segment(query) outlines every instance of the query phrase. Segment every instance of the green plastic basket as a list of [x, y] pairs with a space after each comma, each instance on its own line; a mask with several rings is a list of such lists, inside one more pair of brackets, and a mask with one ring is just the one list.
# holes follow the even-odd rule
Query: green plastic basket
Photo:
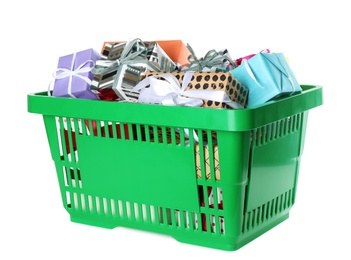
[[50, 149], [56, 168], [63, 204], [73, 222], [108, 228], [120, 226], [166, 234], [181, 242], [230, 251], [238, 249], [288, 218], [289, 212], [295, 201], [300, 161], [303, 150], [308, 111], [322, 104], [322, 86], [302, 85], [303, 92], [250, 109], [238, 110], [171, 106], [52, 97], [43, 92], [28, 95], [28, 111], [43, 115]]

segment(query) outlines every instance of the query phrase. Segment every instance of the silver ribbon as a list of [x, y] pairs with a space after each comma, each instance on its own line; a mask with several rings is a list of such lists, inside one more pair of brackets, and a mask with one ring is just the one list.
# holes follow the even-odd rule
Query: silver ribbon
[[[207, 72], [216, 71], [217, 69], [222, 70], [229, 70], [234, 68], [235, 64], [227, 52], [223, 51], [218, 52], [213, 49], [207, 52], [205, 56], [199, 59], [196, 56], [194, 51], [191, 46], [187, 43], [187, 47], [190, 53], [191, 53], [188, 57], [189, 64], [183, 67], [182, 71], [192, 70], [193, 71], [197, 71], [201, 72], [202, 71]], [[225, 61], [227, 61], [228, 65], [226, 65]]]
[[160, 68], [158, 66], [146, 59], [147, 48], [142, 40], [138, 38], [136, 38], [128, 42], [127, 42], [123, 50], [119, 59], [113, 60], [98, 60], [92, 70], [92, 74], [102, 75], [112, 71], [116, 70], [116, 73], [114, 77], [112, 88], [118, 96], [123, 95], [118, 89], [122, 81], [121, 74], [123, 74], [124, 69], [122, 69], [124, 65], [128, 65], [139, 66], [147, 68], [148, 70], [160, 72]]

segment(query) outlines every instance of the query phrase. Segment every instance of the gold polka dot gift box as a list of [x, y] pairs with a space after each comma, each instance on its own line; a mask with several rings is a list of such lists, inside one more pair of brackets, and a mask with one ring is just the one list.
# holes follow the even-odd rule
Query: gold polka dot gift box
[[134, 89], [140, 91], [138, 102], [143, 103], [158, 103], [166, 105], [197, 106], [212, 108], [229, 108], [240, 109], [246, 107], [248, 98], [248, 89], [244, 86], [229, 72], [206, 72], [184, 71], [176, 71], [168, 73], [151, 71], [147, 71], [144, 78]]

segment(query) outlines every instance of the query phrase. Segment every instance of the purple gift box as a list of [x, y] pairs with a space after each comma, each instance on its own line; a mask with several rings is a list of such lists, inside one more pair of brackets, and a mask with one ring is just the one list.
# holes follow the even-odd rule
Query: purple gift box
[[58, 62], [58, 66], [54, 75], [55, 79], [52, 96], [63, 97], [69, 97], [87, 99], [98, 99], [98, 95], [91, 91], [91, 81], [94, 77], [94, 75], [91, 71], [95, 64], [95, 62], [101, 58], [101, 54], [93, 49], [91, 48], [86, 50], [81, 51], [68, 55], [60, 57]]

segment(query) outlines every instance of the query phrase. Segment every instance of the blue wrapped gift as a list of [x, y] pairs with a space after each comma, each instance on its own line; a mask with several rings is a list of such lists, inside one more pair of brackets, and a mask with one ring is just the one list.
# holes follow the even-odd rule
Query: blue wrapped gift
[[230, 71], [235, 78], [243, 85], [249, 89], [249, 92], [247, 108], [259, 105], [276, 98], [301, 92], [302, 90], [286, 59], [285, 55], [281, 53], [267, 53], [261, 52], [248, 59], [244, 59], [241, 64], [241, 65]]

